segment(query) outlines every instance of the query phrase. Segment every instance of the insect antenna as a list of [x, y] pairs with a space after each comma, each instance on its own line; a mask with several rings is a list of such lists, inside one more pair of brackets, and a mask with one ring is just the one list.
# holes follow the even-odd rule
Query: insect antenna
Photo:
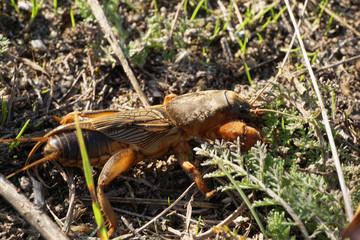
[[321, 112], [321, 110], [315, 112], [314, 116], [308, 117], [303, 117], [290, 114], [282, 112], [276, 110], [268, 109], [251, 109], [250, 111], [255, 113], [264, 112], [271, 112], [280, 114], [286, 116], [298, 119], [307, 120], [313, 120], [317, 118]]
[[0, 139], [0, 142], [27, 142], [31, 141], [32, 142], [43, 142], [41, 143], [47, 142], [47, 138], [43, 137], [34, 137], [32, 138], [27, 138], [11, 139]]
[[48, 138], [44, 137], [34, 137], [32, 138], [28, 138], [10, 139], [0, 139], [0, 142], [29, 142], [27, 141], [37, 142], [35, 146], [32, 149], [28, 156], [28, 158], [26, 164], [28, 164], [28, 161], [34, 153], [42, 144], [47, 142], [48, 140]]
[[266, 84], [256, 95], [254, 99], [251, 102], [250, 100], [250, 105], [253, 106], [253, 105], [258, 99], [265, 90], [266, 89], [278, 79], [276, 78], [274, 78]]
[[[264, 112], [271, 112], [280, 114], [286, 116], [298, 119], [309, 120], [313, 120], [317, 118], [321, 112], [321, 110], [315, 112], [314, 116], [309, 117], [305, 117], [297, 116], [290, 114], [281, 112], [276, 110], [268, 109], [256, 109], [254, 110], [250, 110], [250, 111], [255, 113]], [[270, 81], [256, 94], [255, 98], [251, 101], [250, 102], [250, 106], [254, 106], [252, 105], [258, 100], [261, 95], [265, 90], [266, 89], [277, 80], [279, 74]]]

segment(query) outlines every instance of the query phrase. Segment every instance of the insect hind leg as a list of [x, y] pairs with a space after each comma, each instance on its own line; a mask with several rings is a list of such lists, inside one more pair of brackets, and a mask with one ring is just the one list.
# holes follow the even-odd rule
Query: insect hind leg
[[105, 194], [104, 189], [115, 177], [126, 170], [137, 162], [143, 159], [145, 157], [136, 151], [131, 149], [126, 149], [119, 152], [114, 155], [107, 161], [102, 170], [98, 179], [97, 194], [99, 203], [104, 215], [106, 218], [109, 229], [108, 233], [110, 237], [116, 228], [117, 224], [117, 219], [113, 209], [108, 199]]

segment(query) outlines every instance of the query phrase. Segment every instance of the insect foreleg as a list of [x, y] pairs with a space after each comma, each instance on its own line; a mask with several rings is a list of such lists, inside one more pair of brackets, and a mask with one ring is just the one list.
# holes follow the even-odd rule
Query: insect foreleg
[[179, 95], [175, 94], [171, 93], [173, 94], [169, 94], [165, 96], [163, 104], [165, 105], [171, 100], [178, 96]]
[[192, 164], [188, 161], [188, 154], [190, 151], [190, 147], [187, 142], [181, 142], [175, 146], [174, 150], [177, 156], [178, 160], [183, 168], [185, 170], [188, 172], [193, 174], [194, 180], [197, 186], [201, 193], [209, 197], [214, 194], [217, 190], [210, 191], [203, 178], [199, 170]]
[[234, 121], [225, 124], [219, 127], [216, 133], [218, 139], [223, 139], [229, 141], [235, 141], [239, 137], [241, 144], [242, 148], [247, 151], [250, 150], [251, 147], [255, 145], [257, 141], [260, 141], [265, 142], [263, 141], [267, 140], [262, 138], [260, 132], [256, 129], [252, 127], [248, 126], [248, 125], [241, 121]]

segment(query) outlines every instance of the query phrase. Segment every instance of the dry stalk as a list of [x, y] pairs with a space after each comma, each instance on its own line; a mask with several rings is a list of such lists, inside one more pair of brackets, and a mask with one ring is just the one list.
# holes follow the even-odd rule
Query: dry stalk
[[315, 91], [318, 99], [321, 110], [321, 112], [323, 119], [331, 150], [335, 164], [337, 172], [340, 185], [344, 200], [346, 214], [349, 222], [353, 219], [353, 212], [347, 188], [345, 183], [344, 176], [342, 171], [341, 166], [333, 136], [328, 118], [322, 98], [317, 82], [317, 80], [312, 69], [310, 62], [301, 37], [299, 29], [296, 24], [296, 21], [292, 12], [291, 7], [288, 0], [285, 0], [290, 17], [293, 24], [298, 41], [302, 51], [303, 57], [311, 78], [313, 85]]
[[17, 189], [0, 173], [0, 195], [6, 199], [30, 224], [37, 229], [42, 236], [46, 239], [52, 239], [63, 240], [68, 239], [67, 237], [49, 217], [41, 210], [36, 207], [24, 196], [18, 193]]
[[146, 97], [141, 89], [139, 84], [134, 74], [131, 69], [127, 60], [122, 50], [118, 44], [117, 40], [113, 31], [112, 30], [110, 25], [102, 9], [97, 0], [88, 0], [88, 2], [91, 8], [94, 15], [98, 21], [101, 28], [107, 40], [108, 40], [116, 55], [120, 61], [123, 68], [131, 83], [138, 95], [140, 99], [144, 106], [145, 107], [150, 106], [150, 105]]

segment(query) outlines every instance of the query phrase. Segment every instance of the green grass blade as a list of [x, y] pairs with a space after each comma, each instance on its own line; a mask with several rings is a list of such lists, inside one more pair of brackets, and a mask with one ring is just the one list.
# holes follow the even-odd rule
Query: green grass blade
[[76, 25], [75, 21], [75, 18], [73, 12], [72, 6], [70, 6], [70, 17], [72, 26], [74, 29]]
[[7, 106], [6, 104], [6, 100], [5, 102], [2, 98], [2, 120], [0, 126], [3, 126], [5, 124], [8, 114]]
[[257, 33], [257, 35], [259, 39], [259, 44], [262, 44], [263, 42], [263, 38], [260, 33]]
[[216, 27], [215, 25], [213, 36], [212, 34], [211, 40], [207, 42], [207, 43], [208, 48], [216, 37], [217, 37], [220, 30], [220, 25], [219, 27], [220, 23], [220, 17], [218, 17], [216, 23]]
[[199, 217], [196, 228], [195, 235], [197, 235], [199, 233], [201, 220], [201, 216], [199, 216]]
[[248, 67], [246, 63], [244, 63], [245, 71], [250, 85], [252, 86], [253, 85], [253, 81], [252, 81], [250, 73]]
[[[19, 133], [16, 137], [15, 139], [17, 139], [21, 137], [26, 128], [30, 121], [30, 119], [28, 119], [22, 128]], [[9, 147], [9, 148], [13, 148], [19, 145], [20, 142], [12, 142], [10, 146]]]
[[255, 219], [260, 229], [264, 235], [265, 239], [268, 239], [265, 229], [260, 220], [251, 203], [244, 192], [243, 191], [238, 185], [236, 181], [226, 168], [223, 163], [221, 159], [219, 162], [218, 160], [218, 164], [221, 169], [222, 173], [223, 172], [233, 185], [234, 187], [238, 192], [248, 207], [250, 211]]
[[45, 0], [43, 0], [38, 4], [37, 5], [36, 0], [31, 0], [31, 2], [33, 5], [32, 10], [31, 17], [29, 21], [29, 24], [32, 24], [36, 17], [44, 1]]
[[11, 0], [11, 7], [12, 5], [17, 13], [18, 13], [21, 18], [23, 18], [23, 16], [20, 11], [15, 0]]
[[94, 181], [92, 175], [91, 167], [84, 140], [80, 126], [77, 113], [75, 113], [75, 120], [77, 136], [80, 149], [81, 153], [84, 171], [86, 181], [88, 189], [89, 189], [92, 201], [92, 206], [94, 214], [95, 219], [97, 224], [100, 229], [100, 233], [102, 237], [102, 239], [109, 239], [100, 208], [97, 201], [96, 196], [94, 184]]
[[184, 3], [183, 7], [184, 13], [187, 13], [187, 8], [188, 0], [185, 0]]
[[273, 19], [273, 23], [276, 23], [279, 18], [283, 12], [288, 8], [286, 6], [282, 8], [276, 16], [275, 14], [275, 17]]
[[332, 23], [333, 19], [333, 16], [331, 16], [328, 23], [325, 31], [324, 34], [326, 37], [328, 34], [328, 32]]
[[190, 19], [190, 22], [194, 21], [195, 18], [199, 10], [205, 1], [206, 0], [201, 0], [195, 9]]
[[270, 15], [267, 19], [267, 20], [261, 27], [260, 31], [263, 31], [271, 21], [272, 17]]
[[153, 0], [154, 6], [154, 8], [156, 12], [157, 14], [159, 10], [158, 11], [157, 1], [155, 0]]
[[242, 25], [235, 31], [235, 35], [237, 35], [246, 25], [250, 20], [250, 18], [248, 17], [246, 18], [245, 18]]
[[312, 25], [313, 26], [317, 25], [319, 22], [323, 13], [328, 2], [328, 0], [324, 0], [326, 1], [322, 1], [322, 3], [320, 3], [321, 8], [319, 13], [317, 17], [314, 21]]
[[133, 5], [133, 4], [126, 0], [124, 2], [137, 13], [139, 14], [142, 12], [137, 8]]
[[58, 16], [57, 7], [58, 7], [57, 0], [53, 0], [53, 6], [55, 15]]
[[254, 21], [257, 21], [258, 20], [269, 11], [271, 11], [273, 8], [274, 7], [279, 3], [277, 2], [272, 3], [268, 8], [267, 8], [259, 13], [254, 17]]
[[227, 19], [225, 23], [221, 32], [224, 32], [226, 30], [227, 26], [231, 19], [232, 10], [233, 6], [233, 1], [231, 0], [229, 6], [228, 14]]

